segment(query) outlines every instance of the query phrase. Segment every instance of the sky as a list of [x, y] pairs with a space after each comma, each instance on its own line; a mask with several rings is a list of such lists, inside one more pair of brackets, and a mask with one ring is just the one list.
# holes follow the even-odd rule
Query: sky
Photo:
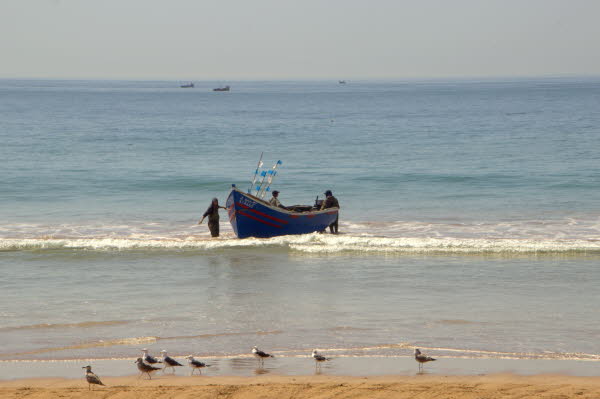
[[222, 79], [395, 79], [414, 78], [600, 75], [600, 0], [296, 0], [0, 0], [0, 78], [145, 79], [203, 80]]

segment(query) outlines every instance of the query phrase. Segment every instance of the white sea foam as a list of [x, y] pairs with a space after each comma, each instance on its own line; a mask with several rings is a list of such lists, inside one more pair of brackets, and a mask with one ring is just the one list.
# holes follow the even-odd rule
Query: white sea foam
[[600, 252], [600, 217], [590, 214], [584, 218], [570, 218], [541, 220], [445, 222], [419, 221], [391, 221], [387, 222], [369, 221], [345, 221], [341, 223], [342, 234], [335, 236], [327, 234], [315, 234], [279, 237], [268, 239], [236, 239], [229, 224], [222, 222], [222, 234], [220, 239], [211, 239], [205, 226], [200, 226], [187, 222], [103, 222], [74, 224], [44, 224], [22, 223], [0, 225], [0, 251], [71, 249], [108, 250], [206, 250], [271, 247], [306, 253], [337, 253], [350, 251], [368, 253], [562, 253]]
[[600, 251], [600, 242], [584, 240], [560, 240], [508, 239], [464, 238], [431, 238], [415, 237], [397, 238], [342, 236], [333, 237], [317, 237], [314, 241], [306, 243], [290, 243], [290, 248], [296, 250], [315, 253], [324, 252], [342, 252], [346, 251], [361, 252], [410, 253], [538, 253], [595, 252]]
[[305, 253], [336, 253], [351, 252], [401, 254], [438, 253], [442, 254], [529, 253], [600, 253], [600, 241], [579, 239], [511, 239], [465, 238], [388, 237], [316, 234], [277, 237], [268, 239], [257, 239], [253, 238], [241, 240], [234, 238], [209, 239], [194, 237], [180, 239], [168, 238], [159, 239], [137, 238], [80, 238], [70, 239], [42, 238], [0, 239], [0, 251], [41, 250], [76, 249], [89, 250], [196, 250], [205, 251], [229, 249], [270, 247]]

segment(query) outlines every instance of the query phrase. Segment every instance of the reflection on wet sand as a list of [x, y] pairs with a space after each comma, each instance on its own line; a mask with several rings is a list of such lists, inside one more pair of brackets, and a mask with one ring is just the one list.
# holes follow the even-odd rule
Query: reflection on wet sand
[[254, 374], [257, 375], [262, 375], [270, 373], [270, 370], [263, 368], [259, 367], [254, 370]]

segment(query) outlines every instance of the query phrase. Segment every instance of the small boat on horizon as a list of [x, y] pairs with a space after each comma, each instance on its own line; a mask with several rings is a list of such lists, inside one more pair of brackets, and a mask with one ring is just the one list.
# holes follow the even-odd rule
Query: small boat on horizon
[[190, 84], [186, 84], [180, 85], [180, 88], [194, 88], [194, 83], [192, 82], [188, 83]]
[[338, 83], [341, 84], [346, 84], [346, 81], [344, 80], [339, 80]]
[[228, 85], [223, 87], [214, 88], [213, 91], [217, 92], [226, 91], [230, 91], [230, 86]]

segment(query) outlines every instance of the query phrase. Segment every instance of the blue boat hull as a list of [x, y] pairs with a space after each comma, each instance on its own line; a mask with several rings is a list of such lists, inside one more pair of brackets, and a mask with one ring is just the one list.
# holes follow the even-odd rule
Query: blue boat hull
[[332, 208], [320, 211], [298, 212], [288, 211], [271, 205], [253, 196], [233, 188], [226, 202], [230, 221], [234, 231], [238, 238], [256, 237], [265, 238], [285, 235], [306, 234], [323, 230], [338, 218], [338, 208]]

